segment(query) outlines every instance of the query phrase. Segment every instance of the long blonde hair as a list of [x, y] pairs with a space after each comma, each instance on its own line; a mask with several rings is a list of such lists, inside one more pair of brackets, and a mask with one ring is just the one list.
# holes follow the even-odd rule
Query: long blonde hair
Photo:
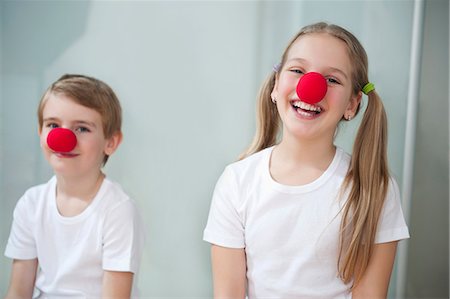
[[[340, 277], [345, 284], [353, 281], [353, 287], [359, 282], [366, 269], [373, 250], [378, 221], [387, 192], [389, 180], [389, 172], [387, 162], [387, 121], [385, 111], [380, 98], [375, 90], [368, 94], [368, 103], [354, 143], [350, 166], [342, 187], [342, 191], [348, 191], [349, 196], [342, 211], [342, 219], [340, 233], [340, 247], [338, 263], [338, 269]], [[358, 94], [368, 81], [368, 61], [366, 52], [355, 36], [340, 26], [325, 23], [321, 22], [304, 27], [291, 41], [283, 54], [279, 69], [283, 67], [290, 49], [294, 42], [303, 35], [317, 33], [326, 33], [345, 42], [352, 65], [352, 91], [354, 95]], [[241, 159], [277, 143], [277, 138], [280, 132], [280, 119], [276, 107], [272, 102], [271, 95], [278, 72], [274, 71], [268, 77], [261, 88], [259, 95], [257, 113], [257, 128], [255, 136], [249, 148], [241, 155]]]

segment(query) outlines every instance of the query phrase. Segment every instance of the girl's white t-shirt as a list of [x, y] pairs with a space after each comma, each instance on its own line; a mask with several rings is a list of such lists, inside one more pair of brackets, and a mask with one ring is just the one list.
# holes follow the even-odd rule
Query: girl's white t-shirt
[[[344, 284], [338, 275], [337, 266], [339, 247], [339, 232], [341, 220], [341, 209], [346, 199], [339, 198], [339, 192], [349, 166], [350, 156], [337, 147], [335, 156], [327, 170], [314, 182], [300, 186], [287, 186], [274, 181], [270, 174], [269, 164], [273, 146], [228, 166], [216, 184], [207, 225], [204, 231], [204, 240], [210, 243], [229, 248], [245, 248], [247, 262], [248, 298], [351, 298], [350, 285]], [[376, 244], [409, 238], [409, 233], [402, 212], [398, 187], [395, 181], [391, 179], [387, 196], [377, 228]]]

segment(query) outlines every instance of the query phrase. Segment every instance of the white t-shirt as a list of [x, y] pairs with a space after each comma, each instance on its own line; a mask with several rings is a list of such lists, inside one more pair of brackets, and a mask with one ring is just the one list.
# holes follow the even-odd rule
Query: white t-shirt
[[134, 203], [124, 192], [119, 185], [105, 178], [97, 194], [89, 206], [79, 215], [72, 217], [64, 217], [58, 211], [56, 204], [56, 177], [52, 177], [48, 183], [30, 188], [18, 202], [15, 209], [12, 227], [5, 253], [7, 257], [20, 260], [37, 258], [39, 265], [33, 298], [101, 298], [103, 270], [135, 272], [134, 282], [139, 268], [144, 242], [143, 226]]
[[[338, 275], [337, 264], [339, 250], [339, 232], [342, 216], [340, 212], [344, 202], [338, 195], [349, 166], [350, 156], [338, 147], [334, 159], [325, 172], [314, 182], [300, 186], [287, 186], [274, 181], [270, 174], [269, 163], [273, 146], [228, 166], [217, 183], [214, 193], [207, 225], [204, 231], [204, 240], [220, 246], [232, 248], [245, 248], [247, 264], [248, 298], [351, 298], [348, 285], [344, 284]], [[397, 184], [391, 179], [388, 193], [378, 226], [375, 242], [381, 243], [408, 238], [409, 234], [401, 209]]]

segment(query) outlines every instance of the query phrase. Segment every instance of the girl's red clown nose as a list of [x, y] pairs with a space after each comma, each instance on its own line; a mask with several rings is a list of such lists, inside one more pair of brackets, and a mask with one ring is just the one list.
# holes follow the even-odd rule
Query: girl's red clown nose
[[327, 82], [325, 78], [319, 73], [315, 72], [309, 72], [302, 76], [299, 81], [296, 90], [298, 96], [301, 101], [311, 104], [319, 103], [325, 96], [327, 92]]
[[77, 144], [77, 140], [75, 134], [71, 130], [63, 128], [55, 128], [48, 133], [47, 139], [47, 143], [50, 149], [56, 152], [69, 152], [73, 150]]

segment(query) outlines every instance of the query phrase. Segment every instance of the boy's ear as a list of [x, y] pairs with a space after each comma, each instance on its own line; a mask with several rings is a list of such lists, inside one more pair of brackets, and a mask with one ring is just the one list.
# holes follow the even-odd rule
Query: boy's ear
[[108, 139], [104, 149], [104, 153], [108, 156], [112, 155], [116, 150], [122, 141], [123, 136], [121, 131], [114, 133], [113, 136]]

